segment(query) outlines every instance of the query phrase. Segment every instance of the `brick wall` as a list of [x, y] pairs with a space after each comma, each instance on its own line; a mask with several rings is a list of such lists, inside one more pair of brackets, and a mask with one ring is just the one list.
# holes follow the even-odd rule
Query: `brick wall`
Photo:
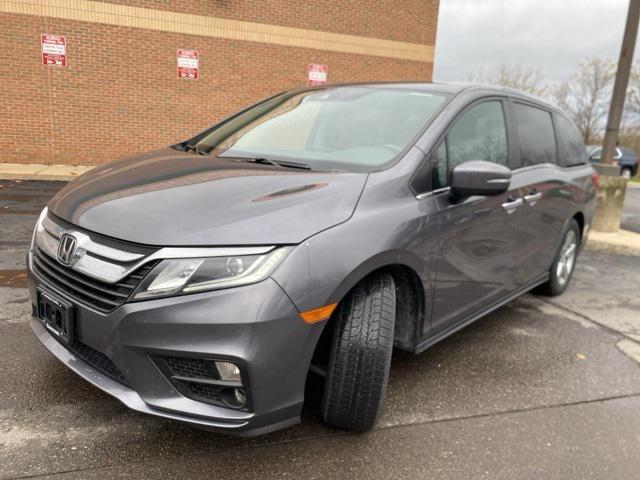
[[[46, 16], [0, 12], [0, 162], [29, 163], [98, 164], [132, 153], [160, 147], [185, 138], [209, 125], [226, 114], [270, 94], [306, 83], [306, 67], [309, 62], [328, 64], [330, 82], [373, 80], [431, 79], [432, 63], [378, 55], [366, 55], [179, 33]], [[434, 45], [437, 14], [437, 0], [409, 0], [399, 3], [386, 0], [374, 2], [364, 0], [309, 2], [279, 0], [259, 1], [205, 0], [185, 1], [148, 0], [120, 2], [131, 6], [346, 34], [427, 45]], [[69, 68], [48, 67], [40, 63], [40, 33], [66, 35]], [[176, 52], [178, 48], [197, 49], [200, 54], [200, 78], [195, 81], [176, 79]]]

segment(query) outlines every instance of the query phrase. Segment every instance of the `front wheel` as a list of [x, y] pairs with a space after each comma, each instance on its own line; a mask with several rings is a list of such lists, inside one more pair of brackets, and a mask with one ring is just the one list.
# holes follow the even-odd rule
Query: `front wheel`
[[396, 296], [393, 278], [390, 274], [383, 273], [369, 276], [356, 286], [344, 299], [339, 306], [335, 318], [334, 335], [331, 347], [329, 364], [322, 403], [322, 417], [327, 424], [340, 428], [358, 431], [366, 431], [373, 427], [382, 408], [388, 379], [393, 346]]
[[621, 176], [626, 180], [630, 180], [632, 176], [632, 171], [630, 168], [626, 168], [626, 167], [622, 169]]
[[572, 277], [577, 256], [580, 237], [580, 229], [575, 219], [572, 219], [565, 230], [561, 244], [549, 272], [549, 280], [536, 289], [536, 292], [546, 295], [555, 296], [562, 294], [566, 289]]

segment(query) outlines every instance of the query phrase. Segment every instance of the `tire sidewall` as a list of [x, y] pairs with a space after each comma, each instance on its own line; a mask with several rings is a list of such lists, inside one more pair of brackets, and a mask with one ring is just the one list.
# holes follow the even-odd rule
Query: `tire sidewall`
[[[549, 272], [549, 287], [551, 295], [559, 295], [563, 293], [571, 282], [574, 273], [581, 240], [580, 228], [575, 219], [570, 219], [561, 236], [561, 240]], [[562, 284], [558, 281], [557, 272], [557, 265], [562, 253], [562, 249], [569, 231], [573, 230], [575, 234], [577, 244], [573, 266], [566, 282]]]
[[[383, 362], [377, 364], [377, 368], [385, 372], [376, 405], [369, 403], [365, 408], [376, 407], [375, 418], [370, 416], [366, 425], [360, 424], [356, 425], [350, 421], [344, 422], [344, 418], [336, 422], [336, 417], [329, 414], [330, 408], [335, 415], [335, 405], [347, 406], [341, 402], [345, 400], [334, 389], [334, 382], [341, 382], [343, 377], [335, 375], [337, 362], [345, 362], [343, 355], [338, 361], [339, 356], [337, 351], [344, 348], [345, 340], [342, 336], [345, 330], [350, 330], [349, 322], [351, 321], [345, 302], [353, 302], [354, 298], [345, 298], [336, 310], [331, 320], [335, 322], [332, 334], [331, 348], [321, 407], [321, 414], [324, 421], [330, 425], [357, 431], [366, 431], [373, 427], [383, 407], [388, 380], [392, 354], [393, 342], [393, 329], [395, 322], [395, 308], [391, 317], [387, 316], [381, 317], [369, 317], [368, 322], [380, 322], [385, 321], [387, 326], [391, 327], [391, 337], [378, 337], [376, 341], [382, 341], [381, 345], [385, 345], [386, 350]], [[387, 292], [392, 291], [393, 302], [395, 306], [395, 284], [392, 276], [387, 273], [379, 274], [386, 279]], [[356, 368], [356, 363], [352, 366], [347, 364], [347, 368]], [[353, 289], [347, 296], [354, 295]], [[345, 368], [345, 364], [341, 363], [340, 367]], [[361, 283], [366, 283], [368, 279], [364, 279]], [[357, 285], [354, 290], [362, 287]], [[388, 338], [387, 344], [383, 338]], [[359, 405], [355, 410], [359, 410]]]
[[[334, 378], [336, 356], [335, 351], [340, 340], [340, 330], [339, 325], [334, 325], [332, 336], [329, 359], [329, 363], [327, 369], [327, 375], [325, 379], [321, 407], [321, 412], [323, 419], [326, 418], [328, 409], [328, 402], [330, 398], [331, 388]], [[336, 311], [337, 315], [331, 320], [337, 323], [342, 316], [343, 303], [341, 302]]]

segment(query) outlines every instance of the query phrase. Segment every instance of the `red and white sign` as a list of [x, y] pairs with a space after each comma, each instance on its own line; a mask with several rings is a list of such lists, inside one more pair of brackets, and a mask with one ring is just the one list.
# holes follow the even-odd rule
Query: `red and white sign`
[[41, 34], [41, 50], [42, 64], [46, 65], [55, 66], [66, 67], [67, 65], [66, 38], [64, 36], [45, 34]]
[[312, 86], [319, 85], [323, 85], [327, 83], [328, 71], [328, 66], [321, 64], [308, 64], [308, 85]]
[[198, 79], [199, 61], [199, 56], [198, 51], [192, 50], [177, 49], [177, 78], [194, 79]]

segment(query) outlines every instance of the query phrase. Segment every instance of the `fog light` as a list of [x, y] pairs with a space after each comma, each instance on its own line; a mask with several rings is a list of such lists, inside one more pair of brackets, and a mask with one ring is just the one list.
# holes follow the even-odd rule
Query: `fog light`
[[244, 390], [240, 388], [224, 388], [221, 393], [221, 398], [224, 404], [229, 407], [238, 409], [246, 406], [247, 402], [247, 398], [246, 394]]
[[234, 398], [239, 406], [241, 407], [245, 405], [246, 403], [246, 395], [244, 391], [244, 390], [236, 388], [235, 390], [234, 388]]
[[241, 382], [241, 378], [240, 371], [237, 365], [230, 362], [215, 361], [215, 363], [220, 379], [226, 381], [230, 381]]

